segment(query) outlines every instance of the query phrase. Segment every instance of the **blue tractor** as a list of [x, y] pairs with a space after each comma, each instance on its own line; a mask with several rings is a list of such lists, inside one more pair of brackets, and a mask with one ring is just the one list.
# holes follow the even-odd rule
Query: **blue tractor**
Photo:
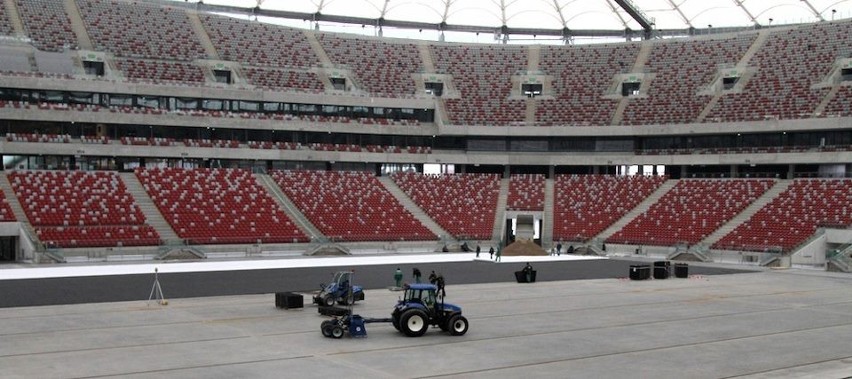
[[438, 286], [431, 284], [421, 284], [410, 284], [405, 287], [404, 297], [396, 304], [392, 313], [391, 321], [394, 327], [408, 337], [419, 337], [426, 333], [430, 325], [437, 326], [451, 335], [457, 336], [464, 335], [468, 329], [468, 320], [463, 316], [461, 307], [443, 301], [443, 296], [437, 297]]
[[431, 324], [438, 327], [454, 336], [464, 335], [468, 329], [468, 321], [462, 314], [461, 307], [443, 302], [443, 297], [437, 297], [438, 286], [431, 284], [410, 284], [405, 287], [405, 295], [394, 307], [391, 318], [365, 318], [348, 312], [330, 320], [323, 321], [321, 325], [321, 331], [324, 336], [332, 338], [342, 338], [347, 332], [354, 337], [366, 337], [365, 323], [391, 322], [397, 330], [410, 337], [418, 337], [425, 334]]
[[358, 300], [364, 300], [364, 294], [362, 286], [352, 285], [352, 271], [340, 271], [334, 274], [332, 282], [325, 284], [321, 284], [321, 289], [320, 293], [313, 297], [313, 302], [319, 305], [328, 307], [333, 306], [336, 302], [341, 305], [352, 305]]

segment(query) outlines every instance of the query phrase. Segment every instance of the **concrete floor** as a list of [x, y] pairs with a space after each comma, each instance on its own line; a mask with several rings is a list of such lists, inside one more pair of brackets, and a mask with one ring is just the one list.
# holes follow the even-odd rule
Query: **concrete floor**
[[[435, 328], [419, 339], [404, 337], [387, 324], [367, 324], [368, 338], [324, 339], [318, 328], [323, 318], [312, 305], [296, 310], [275, 309], [273, 294], [174, 299], [166, 306], [141, 301], [0, 309], [0, 376], [5, 378], [160, 377], [181, 378], [290, 377], [359, 378], [442, 377], [473, 378], [649, 378], [804, 378], [841, 378], [852, 374], [852, 276], [797, 270], [789, 270], [644, 281], [609, 279], [540, 282], [531, 284], [505, 283], [449, 285], [447, 301], [462, 305], [471, 327], [466, 336], [452, 337]], [[355, 305], [355, 311], [365, 317], [386, 317], [400, 293], [378, 289], [366, 291], [367, 301]]]

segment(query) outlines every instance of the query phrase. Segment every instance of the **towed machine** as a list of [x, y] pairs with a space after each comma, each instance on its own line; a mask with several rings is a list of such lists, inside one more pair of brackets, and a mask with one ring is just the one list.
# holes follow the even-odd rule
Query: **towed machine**
[[365, 324], [370, 323], [389, 322], [399, 331], [409, 337], [418, 337], [424, 335], [430, 326], [438, 326], [442, 330], [454, 336], [460, 336], [465, 334], [469, 328], [468, 320], [463, 316], [461, 307], [443, 301], [443, 296], [437, 297], [438, 287], [432, 284], [412, 284], [404, 286], [405, 293], [403, 298], [397, 302], [392, 311], [390, 318], [365, 318], [350, 312], [335, 318], [321, 322], [321, 332], [326, 337], [341, 338], [347, 333], [354, 337], [361, 337], [366, 336]]
[[318, 294], [313, 297], [313, 302], [321, 306], [331, 307], [336, 303], [342, 305], [351, 305], [360, 300], [364, 300], [364, 292], [361, 286], [352, 285], [352, 271], [340, 271], [335, 273], [331, 283], [325, 284], [320, 284], [321, 290]]

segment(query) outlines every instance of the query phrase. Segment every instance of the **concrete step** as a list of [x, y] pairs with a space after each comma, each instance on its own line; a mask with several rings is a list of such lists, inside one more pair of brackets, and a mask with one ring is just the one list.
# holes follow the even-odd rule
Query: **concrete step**
[[95, 50], [86, 28], [81, 14], [75, 0], [63, 0], [64, 7], [69, 19], [73, 31], [77, 39], [78, 48], [85, 50]]
[[319, 229], [310, 222], [310, 221], [288, 197], [280, 189], [272, 177], [266, 174], [254, 174], [258, 183], [265, 188], [272, 197], [276, 200], [287, 215], [306, 235], [313, 240], [325, 237]]
[[441, 240], [455, 240], [452, 236], [436, 222], [421, 208], [412, 200], [408, 196], [402, 189], [400, 189], [392, 179], [388, 177], [379, 177], [378, 179], [382, 184], [400, 203], [410, 213]]
[[701, 243], [707, 246], [711, 246], [733, 230], [749, 219], [762, 208], [787, 189], [793, 182], [793, 180], [780, 180], [775, 185], [768, 190], [759, 198], [753, 202], [741, 212], [705, 238]]
[[129, 173], [125, 172], [119, 174], [127, 189], [146, 218], [146, 223], [155, 229], [163, 240], [167, 243], [176, 243], [181, 239], [173, 229], [156, 206], [139, 180], [134, 173]]
[[624, 227], [635, 218], [646, 211], [677, 184], [677, 180], [669, 180], [664, 183], [654, 192], [637, 205], [635, 208], [626, 214], [620, 219], [595, 237], [594, 239], [605, 240]]
[[495, 214], [495, 219], [492, 234], [492, 239], [495, 241], [502, 241], [505, 228], [506, 218], [506, 209], [508, 197], [510, 179], [507, 177], [500, 180], [500, 191], [498, 197], [497, 206]]

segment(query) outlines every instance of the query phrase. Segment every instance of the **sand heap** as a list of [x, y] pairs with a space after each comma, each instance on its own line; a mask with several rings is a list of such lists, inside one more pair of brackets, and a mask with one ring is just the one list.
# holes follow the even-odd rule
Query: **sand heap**
[[513, 243], [504, 248], [502, 252], [502, 256], [545, 256], [549, 254], [538, 245], [529, 240], [523, 239], [518, 239]]

